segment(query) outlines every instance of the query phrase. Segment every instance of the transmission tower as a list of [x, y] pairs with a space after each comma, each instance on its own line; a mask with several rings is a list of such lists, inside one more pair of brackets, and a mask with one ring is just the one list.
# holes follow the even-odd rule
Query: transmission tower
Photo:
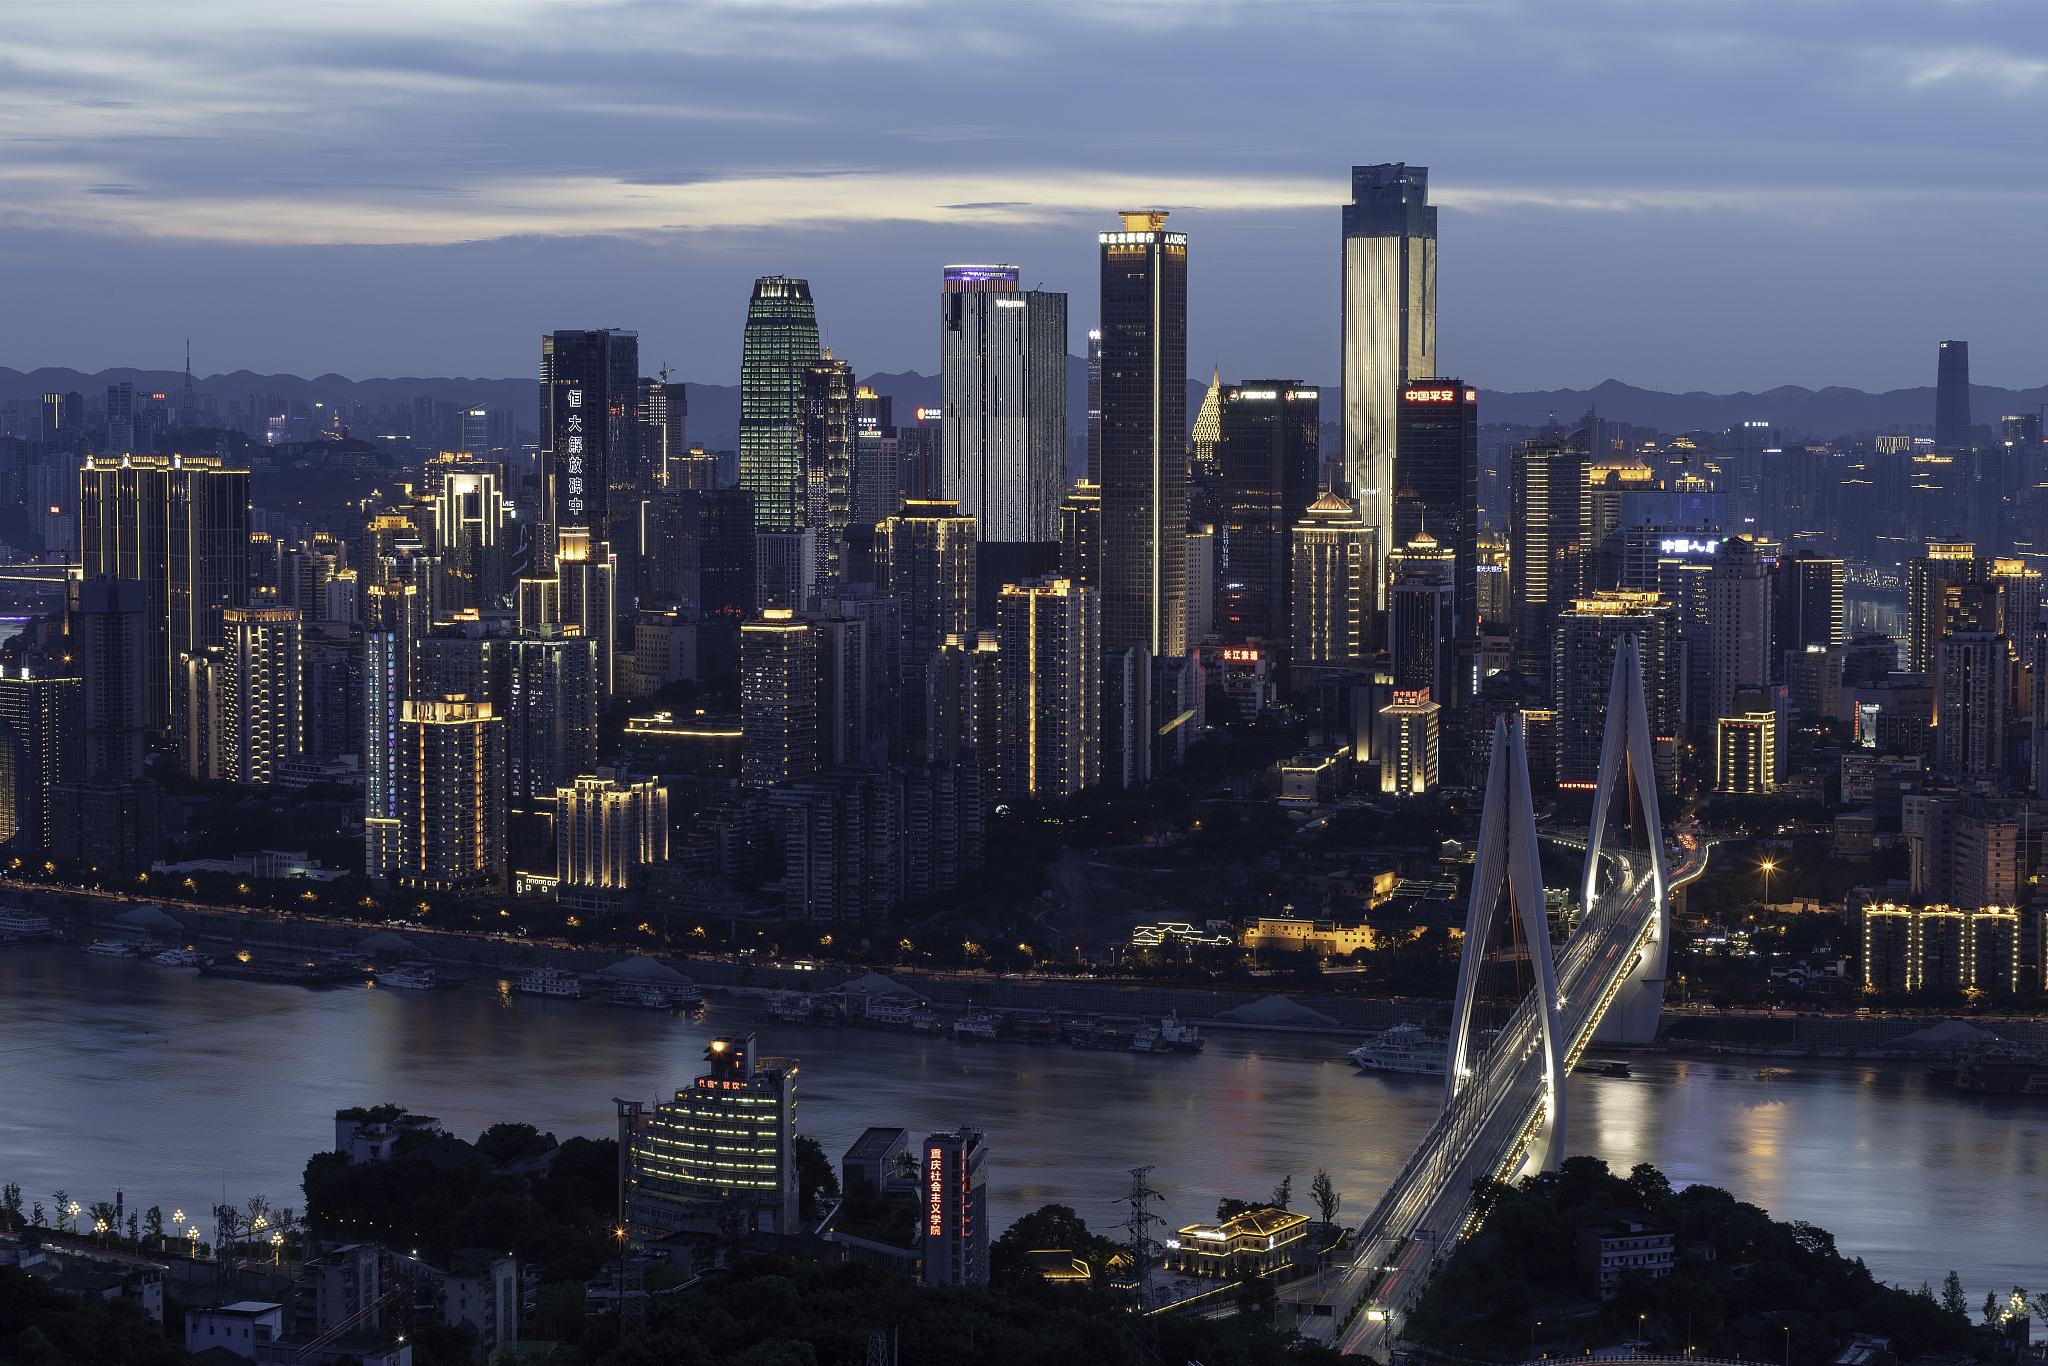
[[1164, 1198], [1149, 1187], [1147, 1179], [1152, 1166], [1130, 1169], [1131, 1187], [1126, 1199], [1130, 1208], [1124, 1226], [1133, 1266], [1130, 1276], [1133, 1298], [1128, 1326], [1131, 1346], [1130, 1359], [1136, 1366], [1158, 1366], [1160, 1358], [1157, 1327], [1148, 1312], [1153, 1306], [1151, 1272], [1152, 1260], [1160, 1245], [1148, 1234], [1148, 1225], [1164, 1221], [1149, 1209], [1148, 1202]]
[[866, 1366], [896, 1366], [898, 1355], [897, 1345], [900, 1341], [900, 1328], [897, 1328], [895, 1340], [889, 1331], [873, 1331], [869, 1333]]

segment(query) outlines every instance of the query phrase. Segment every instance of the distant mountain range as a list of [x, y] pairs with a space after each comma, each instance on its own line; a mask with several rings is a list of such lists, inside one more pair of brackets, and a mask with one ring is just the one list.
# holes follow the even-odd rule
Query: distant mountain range
[[[1788, 385], [1753, 394], [1664, 393], [1609, 380], [1589, 389], [1516, 392], [1481, 390], [1481, 421], [1541, 425], [1551, 418], [1570, 424], [1594, 406], [1604, 418], [1676, 433], [1698, 429], [1719, 430], [1748, 421], [1766, 421], [1787, 432], [1826, 438], [1857, 431], [1932, 424], [1935, 390], [1927, 386], [1872, 393], [1838, 386], [1815, 390]], [[354, 380], [332, 373], [307, 379], [294, 375], [262, 375], [246, 370], [194, 378], [195, 391], [214, 394], [222, 410], [251, 396], [408, 406], [419, 396], [514, 411], [522, 428], [537, 429], [537, 381], [533, 378], [407, 377]], [[0, 401], [29, 398], [53, 391], [103, 392], [110, 383], [131, 382], [138, 388], [175, 394], [183, 388], [182, 372], [115, 368], [92, 374], [56, 367], [24, 372], [0, 366]], [[737, 443], [739, 386], [688, 384], [690, 438], [712, 448], [730, 449]], [[910, 421], [917, 406], [936, 407], [940, 401], [940, 377], [908, 371], [867, 375], [861, 382], [892, 398], [900, 421]], [[2019, 390], [1972, 385], [1972, 414], [1980, 425], [2011, 413], [2039, 413], [2048, 402], [2048, 386]], [[1085, 360], [1069, 356], [1069, 429], [1078, 436], [1085, 421]], [[1193, 420], [1207, 382], [1190, 379], [1188, 417]], [[1326, 409], [1325, 418], [1336, 419], [1334, 402]]]

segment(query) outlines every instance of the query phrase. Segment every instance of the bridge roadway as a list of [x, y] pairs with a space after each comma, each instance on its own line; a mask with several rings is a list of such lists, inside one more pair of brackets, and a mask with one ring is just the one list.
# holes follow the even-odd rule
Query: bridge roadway
[[[1385, 1362], [1406, 1314], [1421, 1295], [1436, 1264], [1456, 1247], [1473, 1220], [1473, 1184], [1482, 1178], [1512, 1179], [1532, 1144], [1541, 1140], [1546, 1094], [1540, 1022], [1533, 1000], [1525, 998], [1354, 1237], [1356, 1259], [1335, 1292], [1334, 1345], [1348, 1353], [1365, 1353]], [[1556, 960], [1562, 1031], [1569, 1045], [1567, 1071], [1578, 1062], [1608, 1006], [1651, 941], [1657, 920], [1649, 863], [1617, 853], [1610, 858], [1618, 874]], [[1668, 873], [1673, 888], [1697, 877], [1704, 869], [1711, 846], [1698, 841]]]

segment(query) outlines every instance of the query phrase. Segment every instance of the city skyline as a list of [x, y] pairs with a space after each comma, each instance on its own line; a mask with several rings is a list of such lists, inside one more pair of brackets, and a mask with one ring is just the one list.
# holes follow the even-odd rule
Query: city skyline
[[[328, 371], [423, 373], [524, 373], [527, 336], [562, 320], [641, 327], [652, 359], [710, 383], [735, 380], [745, 281], [773, 271], [812, 279], [834, 350], [881, 371], [933, 368], [923, 283], [944, 260], [1028, 260], [1044, 286], [1086, 299], [1088, 226], [1121, 204], [1156, 203], [1209, 243], [1211, 265], [1191, 301], [1190, 363], [1335, 381], [1337, 314], [1329, 246], [1350, 165], [1397, 159], [1433, 167], [1447, 237], [1440, 367], [1487, 388], [1518, 390], [1619, 379], [1653, 388], [1889, 387], [1921, 374], [1919, 336], [1973, 338], [1982, 380], [2028, 382], [2025, 326], [2004, 301], [2041, 281], [2026, 224], [2036, 179], [1999, 129], [2023, 126], [2048, 94], [2039, 29], [2026, 9], [1630, 7], [1591, 24], [1572, 11], [1413, 12], [1207, 6], [1158, 22], [1159, 68], [1181, 77], [1285, 59], [1294, 63], [1285, 117], [1224, 91], [1174, 134], [1104, 134], [1058, 94], [1099, 74], [1111, 41], [1149, 11], [1035, 6], [1046, 22], [1027, 34], [1007, 12], [861, 6], [818, 21], [877, 70], [906, 70], [920, 59], [907, 27], [1009, 56], [999, 80], [978, 83], [977, 123], [937, 123], [917, 82], [863, 81], [857, 96], [787, 41], [768, 44], [780, 66], [734, 52], [793, 21], [774, 8], [719, 10], [716, 26], [629, 20], [646, 51], [615, 65], [526, 8], [506, 10], [489, 48], [432, 79], [405, 50], [446, 16], [433, 5], [393, 12], [375, 39], [288, 17], [216, 55], [147, 40], [157, 16], [134, 11], [135, 49], [118, 60], [63, 43], [63, 10], [30, 6], [6, 45], [17, 55], [19, 105], [0, 112], [19, 149], [6, 225], [18, 248], [4, 282], [43, 354], [0, 356], [25, 368], [52, 358], [89, 369], [179, 353], [185, 335], [221, 369]], [[1961, 253], [1948, 232], [1880, 211], [1901, 178], [1932, 185], [1972, 223]], [[271, 65], [389, 91], [332, 127]], [[315, 341], [272, 304], [317, 279], [344, 285]], [[1364, 49], [1413, 54], [1362, 91], [1316, 74]], [[394, 337], [388, 318], [422, 312], [468, 319], [457, 341], [441, 326]], [[212, 70], [272, 112], [257, 125], [240, 102], [192, 88]], [[120, 297], [121, 328], [87, 324], [74, 302]], [[1623, 106], [1655, 110], [1647, 129], [1605, 118]], [[531, 108], [536, 83], [559, 93], [545, 124]], [[1658, 297], [1660, 307], [1602, 305], [1602, 298]], [[1602, 73], [1585, 81], [1550, 80], [1549, 68]]]

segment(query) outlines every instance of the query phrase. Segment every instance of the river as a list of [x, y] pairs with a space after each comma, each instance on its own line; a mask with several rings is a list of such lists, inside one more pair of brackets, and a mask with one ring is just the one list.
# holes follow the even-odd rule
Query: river
[[[1434, 1116], [1441, 1088], [1433, 1078], [1357, 1074], [1337, 1037], [1211, 1030], [1203, 1055], [1137, 1055], [751, 1024], [755, 1004], [717, 996], [698, 1018], [517, 995], [492, 981], [432, 993], [365, 987], [314, 989], [202, 978], [192, 969], [95, 956], [61, 945], [0, 948], [0, 1177], [48, 1204], [59, 1186], [86, 1205], [124, 1190], [127, 1207], [197, 1210], [262, 1193], [278, 1206], [303, 1204], [298, 1182], [307, 1155], [332, 1143], [334, 1109], [394, 1100], [469, 1139], [496, 1120], [525, 1120], [560, 1137], [614, 1133], [612, 1097], [662, 1099], [693, 1076], [713, 1034], [758, 1030], [763, 1053], [798, 1057], [798, 1125], [834, 1159], [870, 1124], [924, 1131], [973, 1123], [991, 1135], [995, 1227], [1046, 1202], [1070, 1203], [1097, 1229], [1119, 1222], [1128, 1168], [1150, 1164], [1170, 1227], [1212, 1218], [1217, 1197], [1263, 1198], [1290, 1172], [1300, 1209], [1316, 1169], [1330, 1170], [1349, 1220], [1364, 1216]], [[1659, 1055], [1633, 1058], [1631, 1078], [1572, 1078], [1568, 1152], [1597, 1152], [1619, 1171], [1647, 1159], [1674, 1181], [1718, 1184], [1775, 1215], [1823, 1225], [1882, 1279], [1916, 1286], [1957, 1269], [1976, 1303], [1987, 1289], [2042, 1288], [2048, 1194], [2048, 1102], [1962, 1096], [1930, 1086], [1918, 1065], [1882, 1061], [1704, 1059]]]

